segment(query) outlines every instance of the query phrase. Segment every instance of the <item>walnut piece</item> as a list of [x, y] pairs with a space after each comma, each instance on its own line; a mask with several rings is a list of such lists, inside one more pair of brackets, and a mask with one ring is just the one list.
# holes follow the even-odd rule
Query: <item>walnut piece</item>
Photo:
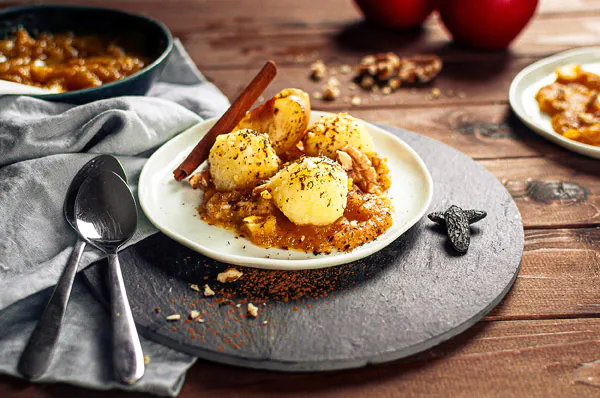
[[339, 151], [336, 151], [337, 155], [337, 159], [341, 166], [347, 171], [352, 170], [353, 163], [352, 159], [348, 153], [342, 150], [338, 150]]
[[348, 173], [348, 175], [359, 188], [364, 192], [373, 194], [382, 192], [377, 180], [377, 173], [367, 155], [361, 152], [353, 146], [349, 145], [337, 151], [337, 160]]
[[206, 190], [208, 187], [210, 179], [210, 173], [208, 169], [204, 170], [194, 174], [187, 180], [193, 189], [197, 189]]
[[311, 71], [310, 75], [313, 80], [318, 81], [324, 78], [325, 75], [327, 71], [326, 67], [323, 61], [322, 60], [318, 60], [311, 64]]
[[251, 317], [256, 318], [258, 315], [258, 307], [257, 307], [251, 303], [248, 303], [248, 309], [247, 307], [248, 315]]
[[181, 315], [179, 314], [173, 314], [166, 317], [167, 322], [168, 321], [176, 321], [181, 319]]
[[254, 187], [251, 193], [252, 196], [260, 195], [262, 196], [264, 191], [268, 191], [268, 190], [270, 187], [268, 180], [267, 182], [258, 185]]
[[190, 284], [190, 288], [193, 290], [200, 292], [200, 290], [197, 284]]
[[403, 58], [399, 69], [398, 76], [402, 82], [409, 83], [413, 83], [417, 82], [422, 83], [426, 83], [431, 81], [441, 72], [443, 65], [442, 59], [435, 55], [414, 55], [414, 56]]
[[229, 268], [222, 272], [217, 275], [217, 280], [222, 283], [229, 283], [237, 281], [243, 274], [243, 273], [238, 270], [234, 268]]
[[362, 59], [358, 68], [359, 81], [361, 86], [366, 89], [372, 91], [381, 86], [384, 94], [388, 94], [399, 88], [402, 84], [427, 83], [434, 79], [441, 71], [443, 66], [443, 62], [437, 55], [419, 54], [401, 58], [393, 53], [390, 52], [373, 55], [368, 55]]
[[336, 99], [340, 96], [341, 92], [339, 88], [339, 86], [327, 84], [323, 87], [322, 91], [323, 99], [328, 101], [332, 101]]

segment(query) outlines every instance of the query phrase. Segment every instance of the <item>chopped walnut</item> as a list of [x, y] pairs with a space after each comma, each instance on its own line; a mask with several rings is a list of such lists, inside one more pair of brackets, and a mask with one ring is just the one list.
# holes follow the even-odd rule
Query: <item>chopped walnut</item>
[[349, 154], [346, 152], [342, 150], [338, 150], [337, 153], [337, 159], [340, 164], [344, 169], [344, 170], [348, 171], [352, 169], [352, 165], [353, 161]]
[[264, 191], [266, 191], [270, 188], [269, 183], [268, 181], [264, 183], [256, 186], [253, 189], [251, 193], [252, 196], [260, 195], [262, 196]]
[[234, 268], [229, 268], [222, 272], [217, 275], [217, 280], [222, 283], [229, 283], [237, 281], [243, 274], [243, 273], [238, 270]]
[[339, 79], [334, 76], [332, 76], [328, 79], [327, 84], [329, 86], [339, 87], [340, 86], [340, 82]]
[[353, 146], [348, 145], [337, 151], [337, 160], [348, 173], [349, 176], [358, 187], [364, 192], [371, 193], [371, 194], [380, 193], [381, 189], [377, 181], [377, 173], [367, 155], [361, 152]]
[[249, 316], [255, 318], [258, 316], [258, 307], [257, 307], [251, 303], [248, 303], [248, 308], [247, 308]]
[[208, 169], [206, 169], [194, 174], [187, 180], [193, 189], [197, 189], [206, 190], [208, 187], [210, 179], [210, 173]]
[[176, 321], [181, 319], [181, 315], [179, 314], [173, 314], [166, 317], [167, 322], [168, 321]]
[[368, 55], [364, 57], [363, 58], [360, 63], [360, 65], [367, 65], [375, 63], [377, 59], [376, 58], [374, 55]]
[[318, 81], [324, 78], [325, 75], [327, 71], [326, 67], [322, 60], [316, 60], [311, 66], [311, 73], [310, 75], [312, 79]]
[[396, 90], [401, 87], [401, 80], [397, 77], [390, 79], [388, 83], [389, 88], [393, 91]]
[[429, 82], [435, 78], [441, 71], [443, 64], [441, 59], [435, 55], [426, 55], [420, 54], [408, 57], [399, 58], [395, 53], [381, 53], [374, 55], [368, 55], [362, 59], [358, 69], [359, 79], [362, 87], [371, 91], [378, 84], [383, 86], [382, 91], [384, 94], [388, 94], [397, 89], [404, 83], [424, 83]]
[[350, 101], [353, 106], [357, 106], [361, 104], [362, 101], [360, 97], [356, 95], [354, 95], [351, 97], [351, 101]]
[[215, 292], [211, 289], [209, 285], [208, 284], [204, 286], [204, 296], [207, 297], [214, 296], [215, 294]]
[[398, 74], [402, 82], [413, 83], [417, 82], [422, 83], [426, 83], [431, 81], [441, 72], [443, 65], [442, 59], [435, 55], [415, 55], [411, 57], [403, 58]]
[[364, 76], [361, 80], [360, 84], [362, 88], [367, 89], [371, 89], [375, 84], [376, 83], [374, 78], [371, 76]]
[[441, 95], [441, 90], [438, 88], [432, 88], [431, 90], [428, 98], [432, 100], [434, 99], [438, 99]]
[[340, 95], [341, 94], [340, 90], [338, 86], [331, 85], [327, 85], [323, 87], [322, 95], [323, 93], [323, 99], [326, 100], [331, 101], [337, 99]]
[[190, 284], [190, 288], [193, 290], [200, 292], [200, 290], [197, 284]]
[[200, 316], [200, 312], [196, 310], [191, 310], [189, 314], [189, 318], [192, 320], [194, 320]]

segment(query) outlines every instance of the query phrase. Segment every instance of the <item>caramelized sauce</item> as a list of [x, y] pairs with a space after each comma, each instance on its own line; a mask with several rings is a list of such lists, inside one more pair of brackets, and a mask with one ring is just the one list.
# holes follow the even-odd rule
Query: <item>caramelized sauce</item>
[[392, 206], [388, 197], [364, 193], [355, 186], [349, 194], [347, 206], [342, 217], [330, 225], [322, 226], [298, 226], [289, 221], [269, 199], [264, 199], [260, 194], [254, 195], [249, 191], [217, 192], [212, 185], [205, 193], [203, 202], [199, 210], [202, 219], [212, 225], [216, 225], [235, 231], [258, 246], [300, 250], [315, 253], [329, 253], [334, 250], [348, 251], [375, 239], [386, 231], [392, 224]]
[[[355, 182], [348, 194], [347, 204], [342, 216], [331, 224], [322, 226], [310, 225], [299, 226], [291, 222], [277, 207], [271, 197], [256, 189], [221, 192], [217, 191], [211, 181], [205, 190], [202, 204], [198, 209], [202, 219], [209, 224], [232, 230], [259, 246], [269, 248], [293, 249], [313, 253], [329, 253], [333, 251], [349, 251], [375, 239], [392, 226], [393, 207], [386, 193], [391, 185], [390, 171], [385, 160], [376, 153], [366, 154], [376, 172], [378, 190], [376, 194], [363, 192]], [[282, 156], [285, 160], [292, 161], [303, 155], [303, 151], [292, 149]], [[358, 177], [352, 170], [350, 176]]]
[[113, 44], [107, 44], [100, 38], [96, 36], [75, 36], [71, 33], [54, 35], [49, 33], [41, 33], [35, 40], [25, 30], [19, 29], [14, 38], [0, 40], [0, 79], [40, 87], [51, 89], [57, 92], [62, 92], [95, 87], [110, 82], [118, 80], [135, 73], [145, 66], [144, 60], [126, 53], [123, 48]]
[[587, 144], [600, 146], [600, 104], [597, 97], [600, 92], [600, 76], [582, 70], [580, 65], [568, 65], [557, 69], [557, 78], [555, 82], [540, 89], [536, 95], [536, 100], [541, 111], [551, 116], [551, 122], [553, 130], [567, 138]]

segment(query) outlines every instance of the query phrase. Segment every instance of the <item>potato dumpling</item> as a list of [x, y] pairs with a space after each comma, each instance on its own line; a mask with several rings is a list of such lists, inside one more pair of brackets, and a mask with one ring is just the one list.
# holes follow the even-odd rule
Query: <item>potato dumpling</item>
[[289, 220], [297, 225], [327, 225], [332, 223], [342, 216], [346, 207], [349, 187], [348, 176], [340, 164], [326, 157], [303, 157], [281, 169], [271, 180], [270, 184], [272, 197], [276, 205]]
[[350, 145], [363, 152], [373, 152], [373, 144], [372, 139], [365, 125], [355, 118], [345, 113], [340, 113], [335, 115], [324, 116], [319, 119], [308, 127], [308, 131], [304, 139], [304, 145], [306, 154], [310, 156], [316, 156], [323, 155], [328, 157], [334, 159], [337, 151], [348, 145]]
[[210, 151], [208, 160], [210, 173], [214, 184], [218, 191], [230, 191], [236, 189], [252, 188], [261, 181], [274, 175], [279, 168], [280, 161], [266, 135], [249, 129], [243, 129], [226, 134], [218, 135], [215, 142]]

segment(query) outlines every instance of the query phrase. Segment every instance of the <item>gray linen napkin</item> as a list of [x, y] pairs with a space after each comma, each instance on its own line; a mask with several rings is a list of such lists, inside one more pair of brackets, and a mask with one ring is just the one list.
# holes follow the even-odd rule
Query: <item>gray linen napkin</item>
[[[16, 368], [20, 355], [71, 252], [77, 236], [63, 218], [62, 207], [65, 193], [73, 177], [86, 162], [98, 154], [114, 154], [124, 164], [131, 188], [136, 193], [139, 174], [149, 154], [160, 145], [185, 129], [206, 118], [218, 115], [228, 107], [228, 100], [200, 74], [178, 40], [162, 76], [145, 97], [120, 97], [78, 106], [49, 102], [28, 97], [0, 97], [0, 372], [18, 376]], [[181, 387], [185, 372], [196, 359], [141, 338], [144, 352], [150, 359], [144, 378], [134, 386], [124, 386], [113, 380], [110, 353], [110, 327], [109, 316], [78, 278], [75, 283], [59, 345], [51, 367], [41, 382], [63, 382], [100, 389], [120, 388], [166, 395], [176, 395]], [[135, 243], [156, 231], [140, 211], [138, 229], [130, 244]], [[101, 258], [99, 251], [87, 248], [82, 259], [80, 269]]]

